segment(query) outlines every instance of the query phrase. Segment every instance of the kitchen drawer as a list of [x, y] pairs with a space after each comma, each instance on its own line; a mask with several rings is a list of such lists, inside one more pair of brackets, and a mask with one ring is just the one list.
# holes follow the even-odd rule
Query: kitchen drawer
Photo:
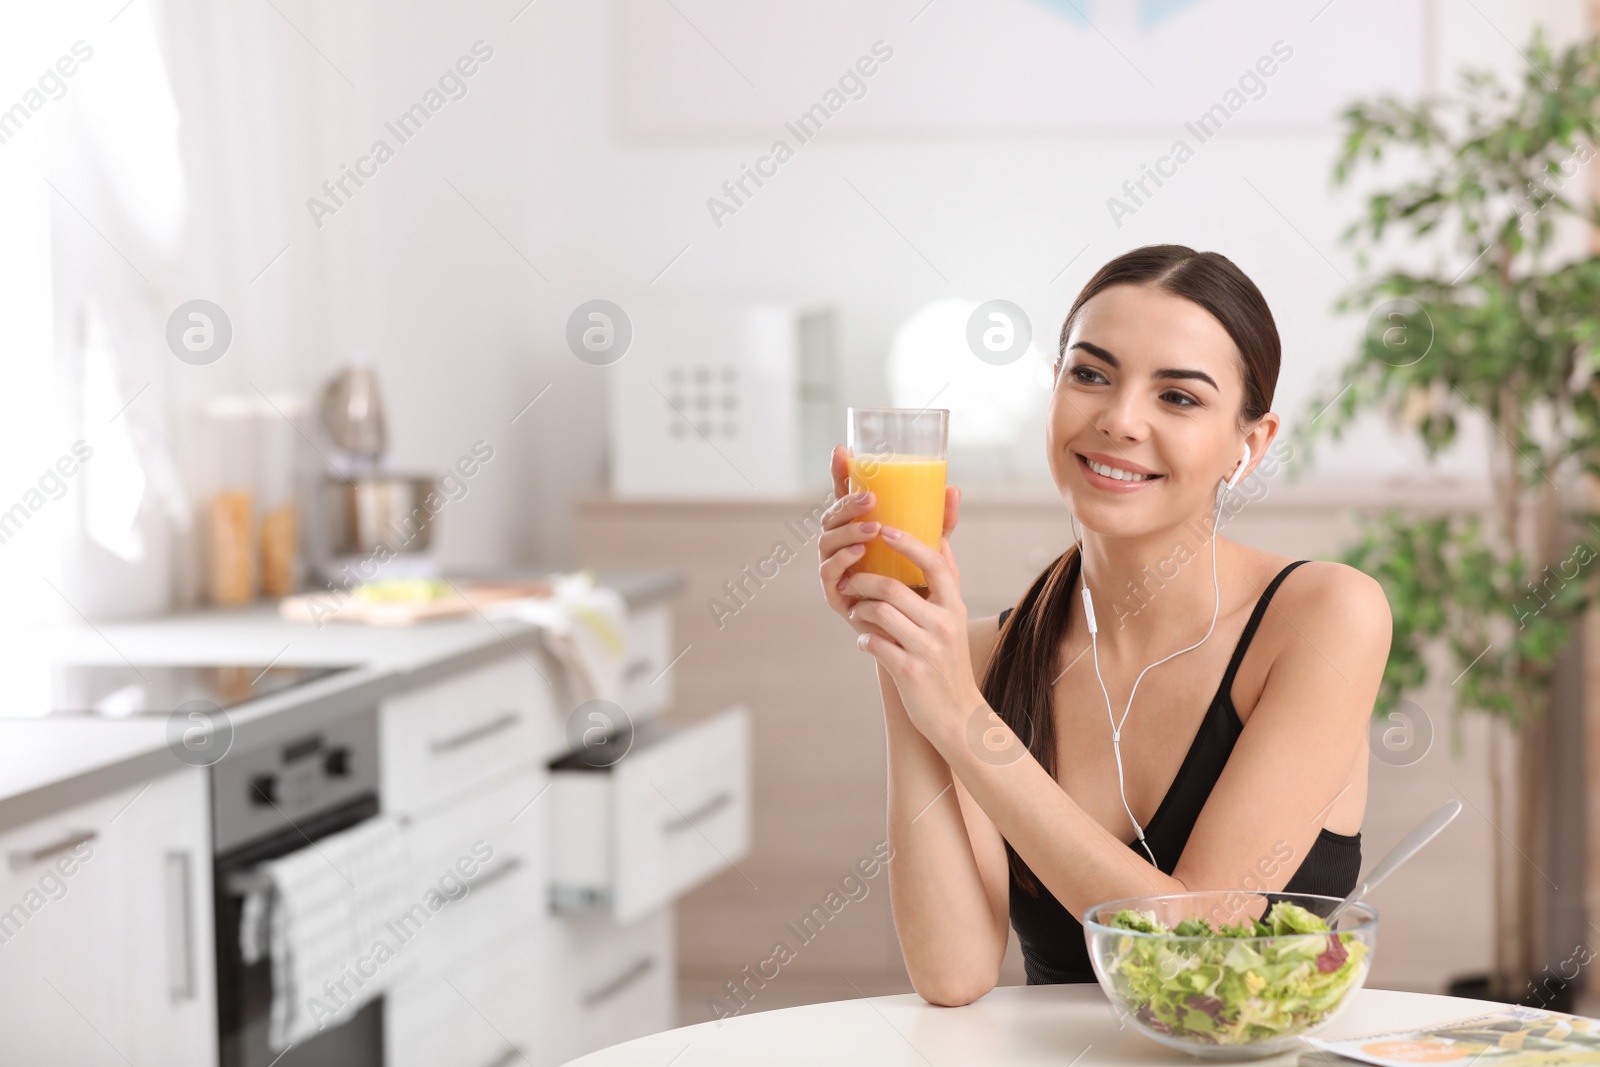
[[663, 907], [621, 926], [602, 914], [565, 917], [557, 923], [562, 979], [553, 989], [554, 1018], [560, 1022], [550, 1035], [559, 1062], [648, 1034], [672, 1028], [676, 1022], [676, 958], [672, 909]]
[[621, 705], [630, 716], [643, 719], [659, 713], [671, 705], [673, 690], [673, 671], [665, 670], [679, 652], [671, 647], [671, 602], [664, 601], [629, 613], [625, 628], [626, 659], [623, 664]]
[[636, 730], [627, 753], [608, 766], [592, 767], [571, 756], [553, 765], [551, 795], [551, 901], [558, 911], [608, 906], [618, 922], [628, 922], [664, 904], [745, 856], [750, 842], [749, 711], [735, 706], [691, 726], [671, 728], [652, 723]]
[[384, 808], [392, 813], [416, 813], [532, 760], [546, 758], [564, 745], [562, 728], [545, 680], [520, 656], [511, 655], [385, 701], [380, 722]]
[[[139, 795], [141, 788], [135, 787], [42, 818], [0, 835], [0, 893], [8, 906], [30, 889], [35, 889], [43, 876], [53, 871], [56, 880], [71, 884], [80, 869], [105, 867], [104, 862], [93, 863], [97, 856], [104, 854], [111, 831], [111, 823], [120, 810]], [[0, 923], [0, 934], [8, 938], [17, 935], [20, 929]]]
[[402, 929], [407, 935], [405, 981], [425, 980], [489, 950], [509, 930], [527, 927], [546, 914], [546, 847], [543, 802], [534, 802], [549, 781], [543, 766], [537, 766], [413, 821], [406, 830], [412, 877], [404, 899], [407, 906], [422, 904]]
[[462, 969], [426, 982], [406, 985], [385, 994], [385, 1061], [388, 1067], [553, 1067], [564, 1060], [547, 1030], [552, 1011], [549, 988], [554, 984], [557, 946], [552, 930], [537, 928], [511, 933], [507, 942], [472, 958]]

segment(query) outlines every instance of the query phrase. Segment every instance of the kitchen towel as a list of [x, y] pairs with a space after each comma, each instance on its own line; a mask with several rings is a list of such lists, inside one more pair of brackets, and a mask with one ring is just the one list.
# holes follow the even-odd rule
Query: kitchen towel
[[487, 606], [484, 613], [492, 617], [510, 617], [539, 626], [545, 646], [564, 666], [572, 680], [574, 695], [579, 702], [600, 699], [615, 703], [621, 700], [626, 646], [624, 629], [627, 613], [626, 602], [616, 590], [597, 585], [592, 571], [584, 570], [552, 577], [553, 596], [520, 599]]
[[[282, 857], [260, 864], [255, 880], [266, 887], [267, 947], [271, 957], [273, 990], [268, 1036], [270, 1048], [277, 1052], [348, 1020], [361, 1007], [405, 975], [410, 960], [389, 928], [391, 920], [408, 911], [409, 861], [405, 835], [396, 819], [376, 817]], [[246, 914], [241, 925], [241, 950], [247, 961], [261, 947], [251, 919], [263, 904], [247, 900]]]

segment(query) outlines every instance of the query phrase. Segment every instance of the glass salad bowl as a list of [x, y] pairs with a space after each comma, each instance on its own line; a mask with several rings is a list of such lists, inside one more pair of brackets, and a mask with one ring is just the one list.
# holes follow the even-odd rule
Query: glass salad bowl
[[1341, 904], [1341, 897], [1236, 890], [1181, 893], [1119, 899], [1088, 908], [1083, 923], [1090, 957], [1100, 984], [1116, 1008], [1160, 1044], [1206, 1059], [1251, 1059], [1281, 1053], [1299, 1044], [1299, 1038], [1332, 1021], [1369, 972], [1378, 926], [1377, 910], [1360, 901], [1344, 909], [1331, 932], [1323, 918]]

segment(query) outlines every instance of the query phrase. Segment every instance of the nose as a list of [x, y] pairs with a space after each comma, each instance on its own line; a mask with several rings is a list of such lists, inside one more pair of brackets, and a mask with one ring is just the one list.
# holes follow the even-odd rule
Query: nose
[[1093, 421], [1096, 429], [1109, 440], [1114, 442], [1123, 441], [1135, 442], [1143, 439], [1147, 428], [1147, 421], [1139, 406], [1141, 400], [1130, 391], [1124, 393], [1120, 391], [1109, 396], [1105, 404], [1096, 414]]

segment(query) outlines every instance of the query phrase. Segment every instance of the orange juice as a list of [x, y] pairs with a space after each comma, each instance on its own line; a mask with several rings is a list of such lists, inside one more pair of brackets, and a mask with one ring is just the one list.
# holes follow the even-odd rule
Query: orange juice
[[[869, 453], [850, 456], [848, 463], [850, 492], [871, 491], [874, 495], [873, 508], [856, 522], [876, 521], [906, 532], [938, 552], [941, 545], [947, 460], [913, 456], [881, 458]], [[926, 579], [920, 568], [879, 537], [865, 543], [866, 551], [857, 566], [858, 571], [896, 578], [926, 595]]]

